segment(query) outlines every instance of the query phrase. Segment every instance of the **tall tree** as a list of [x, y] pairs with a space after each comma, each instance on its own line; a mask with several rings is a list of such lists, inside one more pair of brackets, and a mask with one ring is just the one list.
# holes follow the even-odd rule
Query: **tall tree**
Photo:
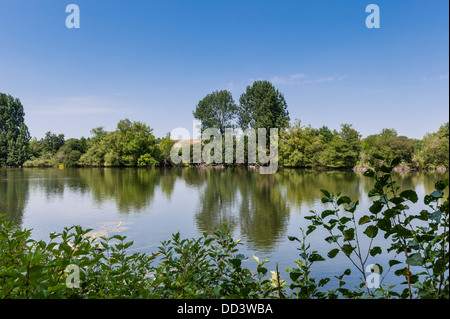
[[351, 124], [341, 124], [341, 130], [337, 134], [335, 140], [334, 138], [332, 144], [334, 151], [334, 155], [333, 162], [336, 167], [352, 167], [356, 165], [359, 159], [359, 155], [361, 150], [361, 136], [359, 132], [353, 128]]
[[24, 121], [25, 115], [23, 107], [19, 99], [16, 99], [9, 95], [0, 92], [0, 166], [8, 165], [9, 166], [21, 166], [29, 157], [29, 152], [28, 147], [30, 139], [30, 135], [27, 127]]
[[201, 129], [204, 130], [208, 128], [218, 128], [223, 135], [225, 132], [225, 128], [232, 127], [234, 126], [234, 122], [237, 116], [237, 112], [238, 108], [230, 92], [226, 90], [222, 90], [220, 91], [215, 91], [207, 95], [200, 101], [193, 112], [194, 118], [201, 121], [202, 123]]
[[287, 104], [282, 94], [268, 81], [255, 81], [252, 86], [247, 86], [246, 92], [242, 94], [240, 98], [239, 119], [239, 125], [244, 130], [248, 128], [268, 128], [266, 129], [272, 128], [285, 129], [289, 124], [289, 113], [287, 109]]
[[43, 146], [43, 150], [51, 153], [54, 154], [64, 145], [65, 141], [65, 139], [64, 134], [61, 134], [57, 135], [48, 131], [45, 137], [42, 141]]

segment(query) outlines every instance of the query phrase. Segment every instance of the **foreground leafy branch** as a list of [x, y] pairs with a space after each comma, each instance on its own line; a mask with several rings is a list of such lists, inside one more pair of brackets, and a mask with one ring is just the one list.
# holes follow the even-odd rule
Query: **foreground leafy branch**
[[[431, 212], [423, 210], [415, 214], [410, 211], [409, 203], [418, 203], [418, 194], [412, 190], [400, 190], [391, 174], [395, 166], [401, 162], [400, 157], [389, 161], [374, 153], [373, 157], [379, 159], [379, 164], [364, 173], [364, 176], [374, 179], [374, 187], [369, 192], [369, 197], [375, 198], [370, 207], [367, 215], [357, 216], [356, 211], [359, 201], [354, 202], [347, 196], [342, 196], [322, 190], [323, 195], [322, 202], [326, 204], [331, 204], [332, 209], [325, 210], [320, 214], [312, 210], [312, 215], [304, 217], [310, 220], [312, 224], [308, 226], [307, 235], [316, 230], [319, 225], [328, 231], [329, 235], [325, 240], [336, 247], [329, 251], [327, 255], [332, 260], [341, 250], [363, 277], [363, 281], [360, 287], [365, 287], [368, 297], [380, 296], [387, 297], [414, 298], [449, 298], [449, 280], [448, 276], [449, 266], [449, 204], [448, 199], [442, 202], [444, 196], [444, 192], [448, 186], [448, 179], [436, 183], [434, 192], [424, 197], [424, 204], [431, 208]], [[394, 286], [380, 287], [371, 291], [366, 276], [369, 256], [374, 257], [383, 253], [383, 248], [375, 244], [376, 238], [381, 234], [389, 240], [390, 246], [385, 249], [385, 253], [395, 252], [396, 256], [403, 255], [403, 260], [391, 259], [388, 263], [388, 270], [383, 273], [383, 266], [378, 263], [370, 267], [375, 266], [382, 282], [392, 267], [397, 268], [394, 273], [405, 280], [402, 284], [407, 285], [400, 294], [391, 290]], [[361, 232], [369, 239], [369, 245], [363, 246], [361, 240]], [[361, 296], [352, 292], [348, 297]], [[417, 273], [413, 273], [412, 267], [419, 269]], [[342, 291], [346, 296], [347, 291]]]

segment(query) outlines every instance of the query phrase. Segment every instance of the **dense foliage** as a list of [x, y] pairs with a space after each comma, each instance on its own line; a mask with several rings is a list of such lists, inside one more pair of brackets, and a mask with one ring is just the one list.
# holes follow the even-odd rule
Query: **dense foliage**
[[[77, 226], [66, 228], [59, 234], [51, 233], [49, 242], [31, 240], [31, 231], [16, 227], [13, 222], [0, 218], [0, 298], [238, 298], [258, 299], [263, 298], [422, 298], [449, 299], [449, 201], [444, 199], [444, 193], [448, 191], [448, 179], [435, 183], [435, 190], [422, 199], [428, 210], [414, 211], [414, 204], [420, 200], [414, 190], [400, 190], [391, 174], [393, 168], [401, 162], [399, 156], [391, 161], [375, 155], [378, 162], [374, 170], [368, 170], [364, 176], [375, 179], [375, 185], [368, 195], [374, 199], [368, 212], [358, 213], [358, 201], [354, 202], [348, 196], [330, 193], [324, 189], [322, 201], [327, 209], [320, 213], [313, 211], [306, 218], [312, 222], [300, 238], [289, 236], [289, 240], [299, 242], [299, 258], [284, 274], [277, 269], [269, 271], [266, 261], [254, 256], [254, 270], [245, 267], [247, 257], [239, 253], [240, 240], [232, 239], [229, 226], [225, 225], [209, 234], [205, 233], [197, 238], [183, 239], [179, 233], [173, 234], [171, 239], [162, 242], [156, 252], [149, 255], [129, 252], [133, 242], [126, 242], [126, 237], [117, 235], [97, 238], [91, 235], [90, 230]], [[350, 288], [343, 279], [352, 273], [352, 269], [345, 269], [342, 274], [333, 278], [313, 278], [311, 273], [317, 263], [327, 260], [331, 262], [340, 253], [344, 254], [362, 276], [361, 284]], [[307, 242], [308, 235], [319, 228], [330, 233], [325, 239], [332, 247], [325, 257]], [[386, 265], [372, 264], [375, 273], [381, 277], [377, 286], [372, 286], [367, 271], [368, 264], [374, 262], [371, 258], [394, 251], [395, 255]], [[387, 285], [384, 280], [390, 271], [405, 280], [399, 286]], [[386, 247], [379, 242], [381, 236], [391, 244]]]
[[310, 126], [305, 127], [301, 127], [300, 122], [298, 121], [286, 131], [282, 131], [280, 145], [280, 164], [284, 166], [299, 167], [354, 167], [358, 161], [361, 148], [360, 134], [348, 124], [343, 124], [339, 132], [332, 132], [325, 126], [318, 130], [314, 129]]
[[198, 104], [193, 112], [194, 119], [201, 121], [202, 125], [201, 129], [202, 131], [208, 128], [218, 128], [223, 135], [225, 133], [225, 129], [233, 127], [235, 121], [237, 116], [238, 108], [234, 101], [231, 93], [225, 89], [220, 91], [215, 91], [205, 96]]
[[21, 165], [29, 158], [28, 145], [30, 139], [30, 135], [24, 121], [25, 113], [22, 105], [19, 99], [16, 99], [9, 95], [0, 92], [0, 166], [14, 166]]
[[239, 126], [244, 130], [247, 128], [259, 129], [257, 128], [274, 128], [283, 129], [287, 127], [289, 123], [289, 113], [287, 109], [287, 103], [282, 93], [277, 90], [269, 81], [255, 81], [252, 86], [247, 86], [246, 90], [247, 91], [240, 96], [240, 107], [238, 112], [239, 122]]
[[[342, 124], [339, 130], [330, 130], [326, 125], [319, 128], [309, 126], [302, 126], [298, 119], [291, 123], [284, 96], [268, 81], [256, 81], [240, 96], [239, 105], [236, 105], [230, 92], [225, 90], [212, 92], [200, 100], [193, 112], [194, 118], [202, 121], [202, 129], [210, 127], [218, 128], [222, 134], [227, 127], [246, 129], [275, 128], [279, 129], [279, 165], [289, 167], [334, 168], [356, 168], [364, 170], [374, 167], [377, 161], [371, 154], [377, 153], [386, 158], [397, 157], [401, 158], [401, 163], [397, 169], [440, 169], [449, 167], [449, 122], [444, 123], [436, 132], [427, 133], [421, 141], [398, 135], [395, 129], [384, 129], [379, 133], [362, 138], [360, 133], [349, 124]], [[172, 147], [175, 143], [168, 134], [165, 138], [155, 138], [152, 127], [142, 122], [133, 122], [128, 119], [120, 120], [115, 131], [109, 132], [100, 126], [91, 130], [91, 138], [71, 138], [66, 140], [64, 135], [47, 132], [44, 138], [31, 140], [24, 119], [23, 107], [19, 100], [4, 94], [0, 94], [0, 166], [67, 166], [174, 166], [170, 156]], [[233, 155], [225, 147], [225, 140], [222, 135], [222, 163], [229, 163], [225, 156], [231, 156], [235, 164], [237, 156], [236, 137], [233, 143]], [[190, 161], [182, 162], [176, 165], [194, 164], [193, 145], [191, 145]], [[248, 163], [248, 145], [244, 144], [244, 166]], [[202, 148], [209, 146], [212, 139], [203, 142]], [[208, 155], [213, 159], [218, 158], [213, 151]]]

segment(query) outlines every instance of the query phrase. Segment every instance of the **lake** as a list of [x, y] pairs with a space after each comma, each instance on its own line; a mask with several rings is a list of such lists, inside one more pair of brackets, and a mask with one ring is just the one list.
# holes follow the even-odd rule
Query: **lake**
[[[289, 241], [287, 236], [300, 236], [299, 227], [307, 227], [310, 221], [303, 219], [313, 210], [321, 212], [327, 208], [321, 201], [320, 189], [338, 192], [360, 202], [358, 214], [367, 213], [372, 200], [367, 195], [373, 184], [372, 180], [352, 171], [319, 171], [300, 169], [279, 169], [275, 175], [261, 175], [258, 170], [239, 168], [199, 168], [141, 169], [137, 168], [21, 169], [0, 169], [0, 213], [4, 213], [11, 220], [27, 229], [33, 229], [32, 238], [48, 240], [48, 233], [62, 231], [66, 226], [80, 225], [102, 234], [112, 235], [118, 233], [133, 241], [130, 252], [155, 252], [160, 242], [171, 238], [172, 233], [180, 232], [182, 237], [195, 237], [205, 231], [211, 232], [218, 226], [225, 222], [231, 225], [233, 238], [243, 240], [239, 251], [249, 258], [244, 265], [253, 270], [257, 267], [252, 255], [271, 260], [268, 267], [274, 271], [277, 262], [283, 279], [287, 279], [286, 268], [295, 266], [294, 260], [298, 259], [298, 243]], [[424, 194], [432, 193], [436, 181], [449, 177], [448, 172], [421, 172], [396, 174], [401, 189], [415, 189], [421, 200], [413, 206], [413, 211], [418, 212], [426, 207], [422, 201]], [[352, 268], [352, 274], [348, 282], [356, 282], [361, 276], [341, 252], [333, 261], [318, 262], [312, 273], [318, 276], [334, 276], [342, 273], [345, 268]], [[311, 247], [324, 255], [334, 247], [323, 240], [328, 234], [323, 231], [315, 231], [310, 236]], [[387, 254], [374, 256], [372, 263], [382, 264], [388, 260]], [[387, 277], [385, 284], [397, 283], [396, 277]], [[377, 236], [377, 241], [383, 241], [383, 236]]]

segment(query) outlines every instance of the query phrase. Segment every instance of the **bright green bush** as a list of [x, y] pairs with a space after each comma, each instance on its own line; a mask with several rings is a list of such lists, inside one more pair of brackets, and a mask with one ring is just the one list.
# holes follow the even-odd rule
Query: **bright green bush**
[[[179, 234], [174, 234], [171, 240], [163, 242], [158, 252], [148, 256], [141, 253], [128, 254], [127, 250], [134, 242], [125, 242], [126, 237], [117, 235], [97, 240], [87, 235], [92, 229], [85, 230], [78, 226], [64, 229], [61, 234], [51, 234], [49, 242], [31, 240], [31, 230], [23, 230], [2, 218], [0, 225], [0, 298], [168, 298], [266, 298], [271, 296], [274, 289], [269, 280], [263, 278], [267, 271], [262, 265], [268, 261], [261, 262], [254, 273], [241, 265], [245, 257], [237, 252], [238, 241], [234, 241], [229, 234], [229, 228], [218, 229], [213, 235], [205, 234], [197, 239], [181, 239]], [[70, 278], [73, 268], [79, 269], [79, 286], [71, 287], [77, 283]], [[156, 265], [152, 265], [156, 260], [160, 262]]]

